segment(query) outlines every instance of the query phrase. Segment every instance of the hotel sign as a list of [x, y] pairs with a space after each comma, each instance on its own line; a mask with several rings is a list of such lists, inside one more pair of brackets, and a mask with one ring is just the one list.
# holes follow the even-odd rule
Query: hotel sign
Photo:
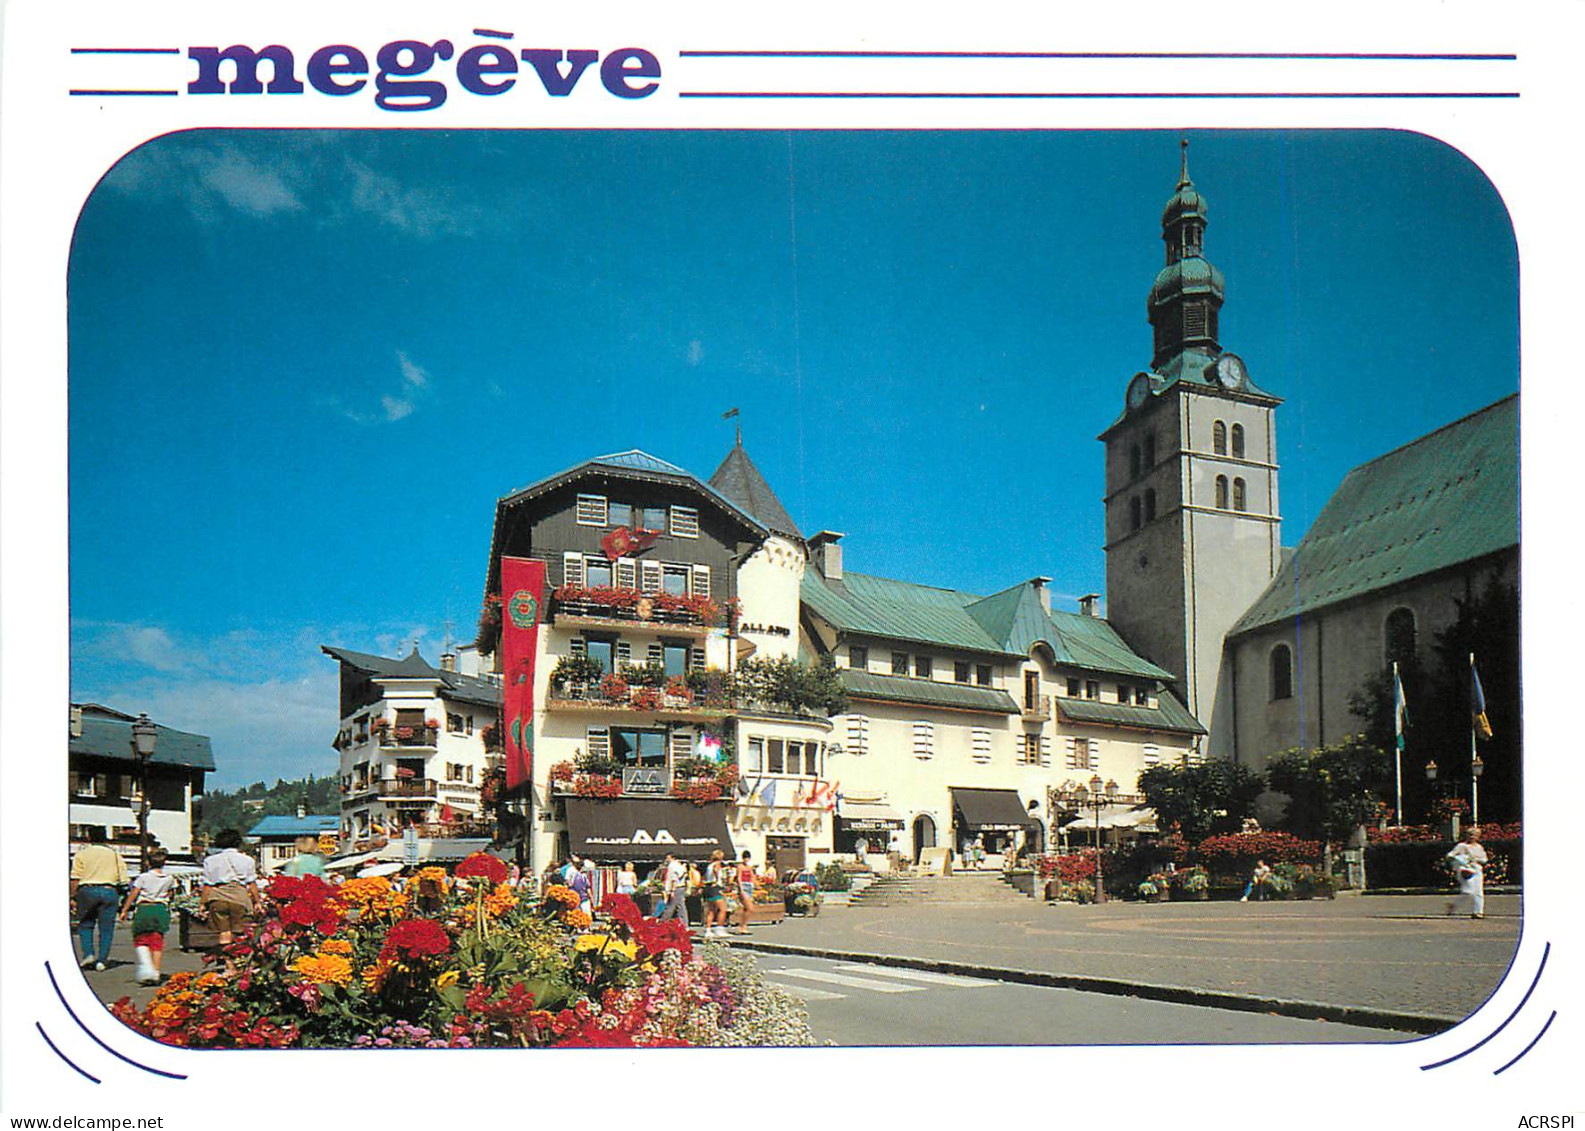
[[669, 794], [671, 785], [670, 774], [665, 768], [655, 767], [624, 767], [622, 771], [622, 784], [624, 793], [630, 794], [664, 796]]

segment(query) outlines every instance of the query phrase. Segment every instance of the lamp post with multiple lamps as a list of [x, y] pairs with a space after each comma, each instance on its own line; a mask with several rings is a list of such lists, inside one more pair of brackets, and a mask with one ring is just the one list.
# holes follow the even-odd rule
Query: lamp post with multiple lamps
[[1094, 843], [1096, 856], [1096, 903], [1106, 902], [1101, 854], [1100, 819], [1101, 813], [1115, 803], [1118, 786], [1115, 780], [1103, 782], [1097, 773], [1090, 780], [1088, 788], [1082, 783], [1070, 788], [1065, 787], [1060, 795], [1065, 806], [1079, 810], [1090, 809], [1095, 813], [1094, 827], [1095, 835]]
[[148, 795], [148, 764], [155, 751], [157, 739], [157, 728], [146, 713], [141, 713], [132, 725], [132, 745], [138, 768], [138, 807], [137, 812], [141, 869], [146, 872], [149, 867], [149, 841], [147, 824], [150, 807]]

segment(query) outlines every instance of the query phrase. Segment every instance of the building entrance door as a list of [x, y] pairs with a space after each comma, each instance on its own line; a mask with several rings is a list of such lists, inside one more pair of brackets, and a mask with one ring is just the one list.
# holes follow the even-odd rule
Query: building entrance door
[[766, 838], [766, 847], [768, 860], [779, 876], [783, 876], [789, 868], [801, 872], [805, 865], [805, 853], [806, 837], [777, 837], [771, 836]]
[[914, 863], [918, 863], [923, 849], [936, 847], [936, 832], [935, 823], [931, 817], [922, 814], [913, 821], [913, 857]]

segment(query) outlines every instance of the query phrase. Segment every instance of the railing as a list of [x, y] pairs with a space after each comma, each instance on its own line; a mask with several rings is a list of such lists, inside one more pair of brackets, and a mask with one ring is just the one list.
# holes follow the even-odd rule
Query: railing
[[436, 796], [438, 783], [431, 779], [398, 779], [383, 780], [373, 784], [382, 798], [425, 798], [432, 799]]
[[694, 630], [693, 634], [703, 634], [711, 625], [713, 619], [697, 608], [678, 607], [664, 594], [639, 594], [631, 599], [605, 600], [595, 597], [555, 597], [552, 606], [552, 620], [569, 619], [656, 625]]
[[613, 696], [604, 695], [601, 681], [567, 682], [559, 687], [551, 687], [546, 708], [553, 710], [624, 710], [705, 715], [722, 714], [735, 709], [736, 704], [724, 696], [704, 696], [689, 694], [671, 694], [660, 688], [630, 685], [624, 694]]
[[1052, 716], [1052, 702], [1050, 694], [1037, 696], [1032, 704], [1027, 697], [1021, 710], [1023, 720], [1027, 722], [1043, 722], [1049, 720]]
[[433, 748], [436, 744], [437, 730], [422, 726], [414, 727], [392, 727], [379, 733], [379, 741], [381, 746], [422, 747]]

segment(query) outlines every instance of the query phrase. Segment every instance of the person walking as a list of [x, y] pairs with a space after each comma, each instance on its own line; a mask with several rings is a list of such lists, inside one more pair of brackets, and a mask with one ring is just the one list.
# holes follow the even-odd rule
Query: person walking
[[633, 897], [638, 890], [638, 879], [633, 862], [625, 861], [618, 873], [616, 883], [617, 894]]
[[1467, 898], [1470, 918], [1484, 919], [1484, 868], [1489, 861], [1486, 851], [1480, 843], [1479, 827], [1471, 826], [1465, 832], [1461, 840], [1446, 856], [1454, 862], [1459, 889], [1459, 897], [1447, 904], [1447, 915], [1453, 915], [1457, 904]]
[[1252, 893], [1256, 894], [1257, 898], [1265, 899], [1265, 886], [1272, 874], [1272, 870], [1263, 859], [1258, 859], [1250, 880], [1247, 884], [1245, 891], [1241, 897], [1239, 902], [1247, 902]]
[[728, 877], [724, 851], [718, 849], [713, 852], [706, 868], [701, 893], [704, 911], [704, 935], [708, 938], [726, 935], [726, 894]]
[[[87, 843], [73, 857], [70, 874], [70, 895], [75, 905], [81, 951], [80, 965], [84, 970], [105, 971], [113, 941], [119, 895], [118, 888], [128, 883], [128, 870], [120, 855], [106, 844], [104, 830], [99, 826], [89, 826], [86, 836]], [[97, 958], [94, 949], [94, 933], [98, 929]]]
[[754, 888], [756, 877], [751, 861], [751, 853], [747, 850], [743, 850], [740, 863], [735, 867], [736, 894], [739, 907], [738, 925], [732, 933], [740, 935], [748, 935], [747, 923], [756, 907], [754, 899]]
[[567, 885], [574, 893], [578, 897], [580, 909], [587, 913], [592, 913], [591, 892], [590, 880], [587, 873], [580, 868], [571, 870]]
[[261, 901], [257, 880], [257, 869], [254, 860], [239, 849], [243, 838], [236, 828], [227, 828], [217, 833], [214, 843], [217, 850], [204, 859], [201, 880], [201, 901], [208, 914], [210, 926], [216, 931], [219, 946], [223, 949], [232, 943], [235, 931], [252, 918]]
[[164, 867], [168, 855], [165, 849], [157, 847], [149, 852], [150, 867], [133, 881], [120, 915], [122, 921], [130, 920], [137, 960], [136, 980], [143, 985], [158, 985], [161, 977], [160, 969], [165, 937], [170, 927], [170, 902], [176, 891], [176, 878], [165, 872]]
[[686, 894], [687, 871], [684, 865], [669, 852], [665, 858], [665, 868], [663, 882], [663, 903], [660, 913], [655, 917], [660, 920], [680, 917], [686, 926], [687, 916], [685, 900]]

